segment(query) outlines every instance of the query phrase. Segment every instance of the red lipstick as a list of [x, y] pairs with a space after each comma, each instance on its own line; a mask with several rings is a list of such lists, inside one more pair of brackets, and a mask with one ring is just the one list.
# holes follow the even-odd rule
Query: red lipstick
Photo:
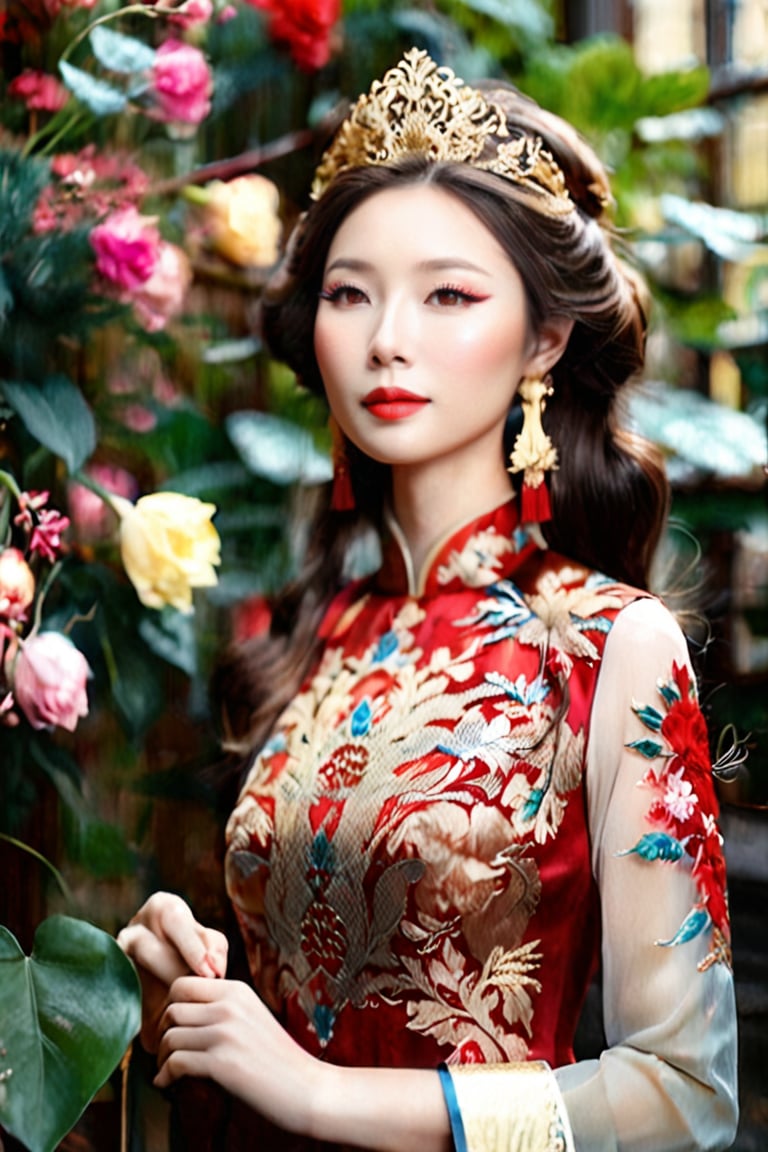
[[364, 407], [380, 420], [401, 420], [413, 414], [430, 401], [426, 398], [401, 388], [387, 387], [378, 387], [367, 394], [362, 401]]

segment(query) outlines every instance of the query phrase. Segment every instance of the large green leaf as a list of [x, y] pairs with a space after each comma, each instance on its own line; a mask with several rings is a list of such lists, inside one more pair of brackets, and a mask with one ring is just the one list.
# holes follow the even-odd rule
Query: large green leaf
[[56, 915], [44, 921], [37, 930], [32, 956], [26, 957], [12, 933], [0, 926], [0, 1015], [3, 1052], [0, 1069], [6, 1075], [0, 1083], [0, 1124], [33, 1152], [50, 1152], [72, 1128], [88, 1103], [116, 1067], [140, 1024], [140, 991], [135, 969], [111, 936], [87, 922]]
[[77, 386], [61, 374], [47, 377], [42, 386], [7, 380], [0, 381], [0, 389], [9, 405], [21, 419], [32, 436], [65, 462], [70, 473], [80, 467], [93, 452], [96, 442], [96, 431], [92, 412]]

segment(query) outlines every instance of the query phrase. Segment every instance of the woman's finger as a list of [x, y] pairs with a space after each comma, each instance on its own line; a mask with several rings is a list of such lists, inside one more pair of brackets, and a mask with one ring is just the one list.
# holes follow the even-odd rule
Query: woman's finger
[[225, 936], [216, 930], [205, 927], [195, 919], [189, 906], [179, 897], [171, 893], [159, 892], [150, 897], [132, 919], [128, 927], [142, 926], [176, 951], [184, 962], [171, 978], [175, 978], [182, 970], [189, 970], [205, 977], [222, 977], [226, 971], [228, 944]]
[[166, 986], [171, 984], [188, 969], [175, 947], [157, 936], [149, 929], [140, 924], [131, 924], [118, 933], [117, 942], [123, 950], [139, 967], [144, 969]]

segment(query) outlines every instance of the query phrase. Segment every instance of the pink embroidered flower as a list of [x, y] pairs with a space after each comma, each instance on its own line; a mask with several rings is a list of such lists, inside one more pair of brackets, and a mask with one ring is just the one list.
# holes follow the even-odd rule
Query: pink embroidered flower
[[197, 125], [208, 115], [211, 106], [212, 78], [205, 58], [199, 49], [171, 38], [158, 48], [153, 73], [153, 88], [161, 117], [164, 121]]
[[158, 258], [161, 240], [153, 218], [143, 216], [133, 207], [128, 207], [111, 214], [102, 224], [95, 227], [90, 234], [90, 242], [96, 256], [96, 268], [101, 276], [122, 291], [133, 292], [147, 282], [154, 272]]
[[693, 791], [691, 782], [683, 778], [683, 768], [676, 773], [668, 772], [663, 781], [664, 790], [662, 799], [662, 803], [671, 818], [682, 823], [689, 820], [697, 804], [697, 798]]
[[69, 93], [63, 84], [54, 76], [39, 70], [27, 68], [7, 85], [7, 94], [12, 97], [23, 100], [29, 110], [35, 110], [55, 112], [63, 108], [69, 98]]
[[34, 599], [35, 589], [35, 578], [21, 551], [10, 546], [0, 553], [0, 614], [10, 619], [21, 620], [26, 619], [26, 611]]
[[133, 308], [139, 321], [147, 331], [154, 332], [163, 329], [171, 318], [179, 314], [182, 310], [185, 297], [192, 280], [191, 266], [185, 252], [173, 244], [160, 241], [154, 270], [149, 278], [132, 297]]
[[80, 718], [88, 714], [86, 683], [91, 673], [86, 659], [68, 638], [57, 632], [42, 632], [31, 637], [22, 645], [10, 668], [12, 688], [17, 704], [33, 728], [40, 729], [58, 726], [73, 732]]

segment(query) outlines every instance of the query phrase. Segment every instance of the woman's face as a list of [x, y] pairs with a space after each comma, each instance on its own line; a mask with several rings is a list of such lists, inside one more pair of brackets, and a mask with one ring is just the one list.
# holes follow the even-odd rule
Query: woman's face
[[521, 277], [497, 240], [469, 208], [443, 189], [417, 185], [377, 192], [350, 213], [336, 233], [328, 254], [315, 326], [315, 353], [331, 409], [348, 438], [370, 457], [394, 467], [420, 465], [448, 457], [464, 466], [492, 452], [502, 468], [502, 434], [508, 410], [521, 377], [537, 370], [547, 371], [556, 356], [543, 363], [541, 339], [535, 348], [528, 329], [525, 294]]

